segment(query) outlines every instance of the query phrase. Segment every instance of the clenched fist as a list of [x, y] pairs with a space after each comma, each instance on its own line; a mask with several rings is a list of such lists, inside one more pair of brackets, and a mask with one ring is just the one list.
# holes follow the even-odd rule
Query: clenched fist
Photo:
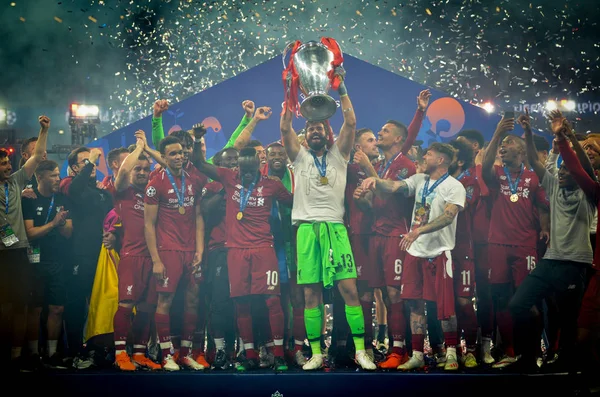
[[153, 114], [155, 118], [157, 118], [161, 117], [164, 112], [168, 110], [169, 106], [168, 101], [166, 100], [157, 100], [154, 104], [153, 110]]
[[50, 118], [44, 115], [40, 115], [38, 119], [41, 127], [44, 131], [47, 131], [49, 129], [50, 123]]

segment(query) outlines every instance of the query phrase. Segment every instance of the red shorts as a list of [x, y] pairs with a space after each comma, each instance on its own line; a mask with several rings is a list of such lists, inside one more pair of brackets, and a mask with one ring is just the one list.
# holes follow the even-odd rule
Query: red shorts
[[138, 256], [125, 256], [120, 258], [119, 264], [117, 269], [118, 275], [119, 301], [146, 302], [152, 304], [156, 304], [157, 300], [156, 283], [150, 281], [152, 276], [153, 264], [150, 257]]
[[490, 284], [499, 284], [512, 283], [515, 288], [519, 286], [531, 271], [535, 268], [537, 261], [537, 251], [536, 247], [529, 247], [505, 245], [494, 244], [490, 243], [488, 246], [488, 263], [487, 265], [488, 277]]
[[454, 271], [453, 275], [455, 296], [460, 297], [470, 298], [474, 296], [475, 286], [475, 262], [472, 257], [460, 253], [452, 250], [452, 256], [454, 263]]
[[600, 274], [598, 271], [590, 280], [582, 301], [581, 307], [578, 320], [578, 327], [591, 330], [600, 330]]
[[373, 261], [369, 257], [369, 245], [371, 236], [367, 235], [351, 234], [349, 238], [354, 259], [357, 271], [357, 279], [360, 281], [369, 281], [372, 276]]
[[229, 248], [227, 257], [230, 286], [230, 294], [231, 298], [252, 295], [280, 295], [280, 287], [278, 269], [278, 261], [273, 247], [266, 247], [264, 248], [253, 248], [249, 249], [235, 248]]
[[401, 287], [402, 283], [402, 276], [406, 253], [400, 249], [399, 244], [402, 238], [377, 235], [371, 238], [370, 257], [373, 264], [373, 276], [369, 281], [369, 286], [373, 288], [380, 288], [386, 286]]
[[159, 255], [166, 270], [166, 279], [163, 281], [156, 281], [156, 292], [162, 292], [173, 293], [177, 290], [179, 283], [196, 282], [196, 278], [193, 272], [192, 264], [195, 253], [194, 252], [174, 251], [159, 251]]
[[401, 288], [401, 297], [404, 299], [422, 299], [428, 301], [433, 301], [437, 303], [438, 319], [443, 320], [455, 315], [455, 304], [453, 282], [453, 262], [450, 250], [445, 252], [434, 258], [418, 258], [406, 253], [404, 264], [404, 269], [403, 280]]

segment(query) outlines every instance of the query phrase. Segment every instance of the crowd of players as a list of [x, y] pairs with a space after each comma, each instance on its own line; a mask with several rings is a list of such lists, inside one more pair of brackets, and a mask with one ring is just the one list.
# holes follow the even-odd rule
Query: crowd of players
[[[478, 131], [464, 130], [450, 143], [434, 143], [424, 150], [414, 144], [432, 94], [425, 90], [418, 95], [415, 116], [408, 127], [395, 120], [386, 121], [377, 134], [367, 128], [357, 129], [356, 117], [344, 82], [338, 89], [344, 122], [336, 139], [328, 122], [309, 122], [299, 136], [292, 128], [293, 110], [286, 103], [280, 119], [281, 140], [265, 147], [251, 137], [258, 124], [271, 116], [271, 109], [243, 101], [244, 117], [223, 150], [207, 160], [203, 125], [164, 135], [161, 114], [169, 108], [165, 100], [155, 102], [152, 121], [152, 146], [143, 131], [135, 132], [136, 144], [109, 152], [106, 161], [113, 174], [96, 183], [96, 170], [102, 151], [80, 147], [68, 156], [69, 176], [61, 180], [58, 164], [44, 157], [50, 120], [40, 115], [41, 133], [23, 144], [21, 169], [13, 173], [8, 153], [0, 151], [0, 243], [3, 365], [16, 369], [91, 367], [108, 358], [121, 371], [229, 369], [246, 371], [265, 366], [283, 372], [292, 364], [307, 370], [356, 365], [365, 370], [417, 370], [431, 364], [449, 371], [486, 365], [524, 372], [569, 369], [595, 362], [600, 318], [600, 286], [593, 255], [600, 188], [595, 175], [600, 166], [600, 137], [577, 135], [559, 111], [549, 115], [554, 145], [532, 133], [529, 114], [502, 118], [489, 144]], [[118, 271], [119, 301], [108, 342], [102, 336], [83, 342], [84, 328], [101, 245], [119, 252]], [[330, 348], [324, 343], [326, 304], [333, 305], [333, 339]], [[512, 135], [516, 122], [525, 130], [523, 136]], [[377, 336], [371, 318], [377, 302]], [[426, 335], [433, 353], [426, 355]]]

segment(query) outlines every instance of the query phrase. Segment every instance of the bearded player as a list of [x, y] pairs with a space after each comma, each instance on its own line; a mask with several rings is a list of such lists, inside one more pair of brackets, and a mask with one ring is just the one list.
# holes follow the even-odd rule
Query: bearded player
[[[121, 218], [124, 232], [118, 269], [119, 293], [119, 305], [114, 317], [115, 364], [121, 371], [132, 371], [139, 367], [157, 371], [161, 366], [146, 357], [146, 348], [150, 334], [150, 320], [154, 313], [157, 299], [155, 286], [151, 279], [153, 265], [144, 236], [144, 197], [150, 171], [150, 160], [144, 155], [145, 141], [141, 137], [145, 132], [137, 130], [136, 135], [137, 140], [135, 150], [126, 157], [121, 164], [114, 181], [115, 207]], [[133, 359], [126, 353], [126, 342], [129, 334], [133, 329]], [[132, 324], [131, 318], [134, 305], [137, 310]]]
[[453, 147], [447, 144], [433, 143], [424, 156], [427, 171], [423, 174], [416, 174], [403, 181], [395, 181], [377, 178], [369, 178], [363, 182], [363, 189], [379, 190], [386, 193], [401, 193], [415, 197], [410, 232], [404, 235], [400, 243], [400, 248], [407, 251], [403, 272], [401, 290], [401, 298], [409, 301], [412, 336], [412, 346], [413, 354], [409, 361], [399, 366], [400, 371], [424, 368], [425, 302], [436, 302], [447, 348], [445, 370], [458, 370], [456, 347], [458, 340], [454, 302], [452, 259], [451, 252], [454, 248], [458, 212], [464, 208], [466, 195], [463, 185], [448, 174], [448, 168], [452, 164], [455, 153]]
[[[353, 146], [356, 126], [356, 117], [345, 85], [342, 81], [338, 89], [344, 121], [337, 141], [328, 149], [325, 122], [310, 121], [306, 122], [306, 140], [310, 149], [301, 146], [292, 125], [292, 111], [286, 106], [281, 118], [280, 127], [284, 146], [296, 172], [296, 182], [292, 215], [292, 223], [298, 226], [297, 241], [298, 284], [304, 285], [305, 305], [305, 322], [307, 334], [313, 355], [309, 361], [302, 367], [306, 370], [313, 370], [321, 368], [323, 364], [320, 341], [323, 318], [323, 286], [330, 289], [336, 283], [345, 303], [345, 312], [356, 349], [356, 360], [362, 368], [372, 370], [377, 368], [371, 358], [367, 356], [364, 343], [364, 317], [357, 290], [357, 272], [346, 228], [344, 224], [344, 193], [346, 186], [348, 160]], [[337, 67], [334, 74], [342, 80], [345, 74], [343, 68]]]

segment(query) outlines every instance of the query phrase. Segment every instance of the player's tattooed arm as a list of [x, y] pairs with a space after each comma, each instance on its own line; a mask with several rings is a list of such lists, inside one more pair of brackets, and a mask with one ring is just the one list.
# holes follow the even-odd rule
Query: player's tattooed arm
[[453, 204], [446, 204], [443, 214], [425, 225], [419, 228], [421, 234], [431, 233], [435, 231], [439, 230], [451, 224], [454, 219], [460, 211], [461, 207], [457, 205]]
[[404, 251], [408, 250], [414, 241], [422, 234], [432, 233], [445, 227], [451, 224], [454, 219], [457, 215], [461, 208], [460, 206], [453, 204], [446, 204], [443, 214], [423, 226], [412, 229], [409, 233], [405, 234], [399, 244], [400, 248]]
[[405, 181], [389, 180], [373, 177], [369, 177], [362, 182], [362, 187], [365, 192], [371, 190], [376, 193], [399, 193], [404, 194], [408, 193], [408, 186]]

